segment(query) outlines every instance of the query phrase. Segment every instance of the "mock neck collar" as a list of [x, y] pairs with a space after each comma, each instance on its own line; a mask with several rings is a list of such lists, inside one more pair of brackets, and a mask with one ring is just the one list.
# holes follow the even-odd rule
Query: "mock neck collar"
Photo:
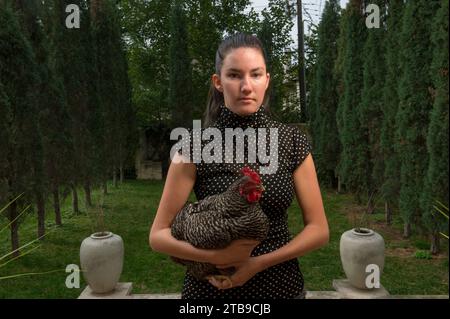
[[238, 114], [231, 111], [230, 109], [223, 105], [220, 105], [220, 112], [216, 123], [220, 127], [228, 127], [233, 128], [240, 127], [244, 128], [251, 127], [255, 128], [258, 127], [266, 127], [270, 120], [270, 116], [266, 112], [264, 105], [261, 105], [258, 110], [251, 114], [244, 116]]

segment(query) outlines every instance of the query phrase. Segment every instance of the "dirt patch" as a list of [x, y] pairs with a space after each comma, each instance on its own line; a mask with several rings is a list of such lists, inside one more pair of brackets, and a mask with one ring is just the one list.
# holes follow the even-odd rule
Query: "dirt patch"
[[384, 222], [380, 221], [371, 221], [371, 228], [378, 232], [384, 237], [389, 238], [390, 241], [406, 242], [405, 238], [404, 240], [402, 232], [388, 225]]
[[390, 257], [410, 258], [415, 256], [416, 249], [411, 247], [407, 247], [409, 248], [387, 248], [385, 251], [385, 256]]

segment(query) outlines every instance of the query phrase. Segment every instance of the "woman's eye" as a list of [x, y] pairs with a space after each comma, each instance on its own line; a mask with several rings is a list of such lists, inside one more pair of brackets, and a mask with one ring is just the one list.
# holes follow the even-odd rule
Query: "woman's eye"
[[229, 77], [234, 78], [238, 77], [238, 75], [236, 74], [229, 74]]
[[253, 74], [254, 77], [259, 77], [263, 75], [259, 73], [258, 73], [257, 74]]

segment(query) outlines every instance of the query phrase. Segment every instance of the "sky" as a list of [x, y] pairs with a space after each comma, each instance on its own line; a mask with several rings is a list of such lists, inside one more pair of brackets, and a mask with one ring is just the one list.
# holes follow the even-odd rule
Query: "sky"
[[[326, 0], [303, 0], [304, 29], [304, 33], [307, 34], [309, 27], [309, 23], [304, 20], [309, 20], [309, 17], [316, 24], [318, 24], [320, 20], [320, 17], [324, 8]], [[259, 13], [261, 11], [268, 5], [268, 0], [252, 0], [252, 5], [255, 11]], [[294, 25], [291, 31], [291, 36], [294, 42], [293, 47], [297, 47], [297, 19], [294, 19]], [[349, 0], [340, 0], [341, 7], [344, 8], [348, 1]], [[294, 1], [296, 0], [289, 0]]]

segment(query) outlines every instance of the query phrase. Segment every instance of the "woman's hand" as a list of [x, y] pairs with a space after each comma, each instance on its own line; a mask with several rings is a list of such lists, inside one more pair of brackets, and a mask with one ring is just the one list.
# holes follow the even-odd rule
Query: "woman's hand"
[[210, 263], [217, 265], [234, 264], [242, 262], [249, 258], [253, 250], [260, 242], [254, 240], [242, 239], [232, 241], [227, 247], [221, 249], [217, 249], [213, 251]]
[[236, 269], [234, 273], [225, 280], [218, 280], [216, 277], [212, 276], [209, 278], [209, 282], [214, 286], [219, 289], [227, 289], [241, 286], [245, 284], [249, 280], [259, 272], [263, 270], [262, 265], [257, 257], [248, 257], [246, 260], [236, 263], [217, 265], [215, 266], [219, 269], [224, 269], [233, 267]]

